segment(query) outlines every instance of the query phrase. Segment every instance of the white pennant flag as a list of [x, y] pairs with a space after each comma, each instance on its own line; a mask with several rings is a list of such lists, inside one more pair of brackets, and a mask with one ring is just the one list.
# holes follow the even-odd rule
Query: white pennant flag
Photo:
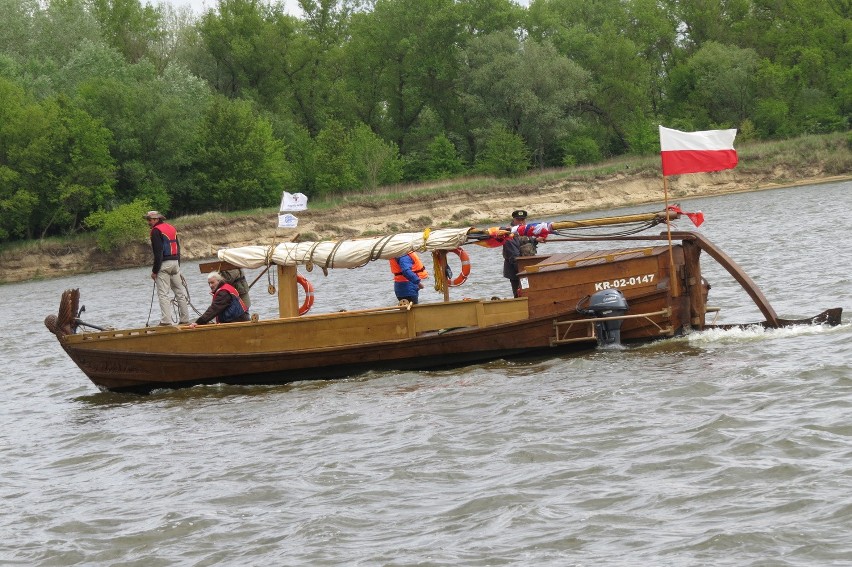
[[293, 215], [288, 213], [289, 214], [279, 214], [278, 219], [279, 219], [278, 226], [280, 228], [296, 228], [298, 224], [298, 218]]
[[301, 193], [291, 194], [285, 191], [283, 193], [279, 212], [297, 211], [306, 210], [307, 206], [308, 197]]

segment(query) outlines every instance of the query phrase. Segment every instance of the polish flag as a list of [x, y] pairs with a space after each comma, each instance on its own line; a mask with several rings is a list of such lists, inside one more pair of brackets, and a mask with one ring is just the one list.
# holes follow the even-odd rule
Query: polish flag
[[703, 172], [710, 172], [734, 168], [738, 162], [737, 154], [733, 146], [737, 129], [684, 132], [659, 126], [662, 164], [662, 171], [664, 176]]

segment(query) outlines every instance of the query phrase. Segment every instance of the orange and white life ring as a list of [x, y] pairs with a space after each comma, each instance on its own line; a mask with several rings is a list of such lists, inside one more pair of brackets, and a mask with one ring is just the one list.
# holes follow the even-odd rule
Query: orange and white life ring
[[311, 308], [314, 302], [314, 290], [313, 286], [305, 277], [298, 273], [296, 277], [297, 282], [302, 288], [305, 294], [305, 299], [300, 307], [298, 312], [300, 316], [308, 312]]
[[462, 285], [466, 280], [470, 273], [471, 268], [468, 254], [461, 248], [457, 248], [448, 252], [456, 254], [459, 258], [461, 262], [461, 269], [459, 275], [450, 282], [449, 281], [449, 286], [454, 287]]

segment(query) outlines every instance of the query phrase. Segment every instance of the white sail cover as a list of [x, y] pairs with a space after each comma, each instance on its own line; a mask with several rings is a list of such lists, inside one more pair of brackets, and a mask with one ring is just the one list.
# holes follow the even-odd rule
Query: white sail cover
[[312, 265], [322, 268], [353, 268], [362, 266], [373, 260], [395, 258], [414, 251], [454, 250], [467, 240], [469, 228], [453, 228], [411, 233], [403, 233], [378, 237], [316, 242], [281, 243], [273, 248], [266, 246], [250, 246], [222, 249], [218, 251], [218, 258], [241, 268], [253, 269], [265, 266], [269, 263], [285, 266], [290, 265]]

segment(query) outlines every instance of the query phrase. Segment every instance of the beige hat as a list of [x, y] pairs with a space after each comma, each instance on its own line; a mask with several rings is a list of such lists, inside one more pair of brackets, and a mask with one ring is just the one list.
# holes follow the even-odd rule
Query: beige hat
[[164, 220], [166, 217], [157, 211], [153, 210], [152, 211], [148, 211], [144, 217], [142, 218], [149, 219], [154, 218]]

